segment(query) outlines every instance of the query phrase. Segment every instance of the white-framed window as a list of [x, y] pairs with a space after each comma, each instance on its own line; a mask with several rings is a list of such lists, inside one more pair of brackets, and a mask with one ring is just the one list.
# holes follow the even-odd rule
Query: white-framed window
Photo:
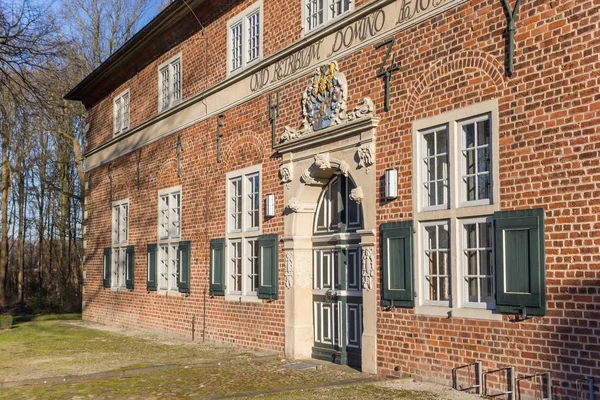
[[159, 95], [158, 97], [159, 105], [158, 104], [159, 112], [167, 109], [180, 102], [182, 98], [182, 69], [181, 54], [178, 54], [159, 66], [158, 71], [158, 83]]
[[322, 26], [344, 14], [349, 12], [353, 4], [352, 0], [303, 0], [304, 5], [303, 10], [304, 30], [306, 34]]
[[500, 209], [497, 201], [499, 197], [498, 140], [498, 100], [491, 100], [437, 116], [417, 121], [413, 125], [413, 163], [414, 177], [413, 182], [415, 226], [416, 230], [415, 251], [418, 284], [417, 288], [417, 311], [443, 316], [449, 311], [456, 315], [490, 318], [491, 313], [477, 315], [477, 309], [495, 309], [495, 295], [492, 214]]
[[263, 51], [262, 47], [263, 29], [263, 12], [262, 1], [258, 1], [248, 8], [228, 21], [227, 28], [227, 61], [228, 63], [227, 70], [229, 74], [239, 71], [262, 58]]
[[450, 276], [451, 278], [449, 258], [450, 253], [449, 232], [449, 224], [447, 220], [438, 221], [423, 223], [423, 264], [422, 268], [424, 278], [423, 282], [424, 286], [424, 299], [429, 304], [449, 305], [450, 296]]
[[178, 291], [178, 275], [180, 267], [179, 242], [181, 238], [181, 187], [174, 187], [159, 191], [158, 196], [158, 253], [157, 278], [158, 290], [163, 291]]
[[113, 132], [115, 136], [129, 129], [130, 125], [130, 92], [128, 88], [113, 99], [113, 116], [114, 128]]
[[495, 305], [495, 292], [493, 246], [492, 217], [479, 217], [477, 218], [460, 220], [460, 241], [461, 250], [459, 263], [459, 267], [463, 273], [463, 300], [465, 305], [472, 307], [482, 307], [493, 308]]
[[128, 245], [129, 200], [120, 200], [112, 203], [112, 269], [111, 286], [117, 288], [122, 287], [126, 287], [126, 261], [127, 263], [126, 249]]
[[257, 298], [259, 280], [258, 261], [258, 237], [261, 231], [261, 220], [262, 216], [261, 203], [261, 173], [260, 166], [255, 166], [227, 174], [227, 229], [226, 270], [227, 294], [231, 299], [248, 298], [246, 297]]

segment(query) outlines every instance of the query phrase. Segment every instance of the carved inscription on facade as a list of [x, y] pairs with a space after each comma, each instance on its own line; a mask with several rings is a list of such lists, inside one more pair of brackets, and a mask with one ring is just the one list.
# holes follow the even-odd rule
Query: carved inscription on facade
[[331, 52], [326, 56], [329, 57], [343, 50], [350, 48], [357, 43], [362, 42], [379, 34], [384, 29], [386, 18], [386, 14], [382, 8], [371, 13], [349, 25], [340, 29], [334, 33], [334, 41]]

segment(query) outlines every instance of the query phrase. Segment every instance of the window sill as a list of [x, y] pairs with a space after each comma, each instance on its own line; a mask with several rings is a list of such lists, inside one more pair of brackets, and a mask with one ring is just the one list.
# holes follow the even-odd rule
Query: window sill
[[494, 310], [475, 308], [455, 308], [443, 306], [437, 306], [424, 305], [415, 307], [415, 314], [419, 315], [450, 318], [454, 317], [457, 318], [474, 319], [494, 321], [502, 321], [502, 315], [494, 312]]
[[248, 303], [258, 303], [262, 304], [262, 299], [259, 299], [256, 295], [252, 295], [230, 294], [226, 294], [225, 297], [225, 301], [229, 302]]
[[155, 292], [158, 295], [168, 297], [185, 297], [186, 293], [182, 293], [176, 290], [159, 290]]
[[129, 289], [123, 286], [124, 287], [111, 287], [110, 290], [112, 292], [129, 292], [133, 291], [133, 289]]

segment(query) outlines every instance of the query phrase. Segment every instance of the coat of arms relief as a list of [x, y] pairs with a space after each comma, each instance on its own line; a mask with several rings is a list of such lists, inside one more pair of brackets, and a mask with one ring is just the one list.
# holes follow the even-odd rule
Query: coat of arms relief
[[347, 112], [347, 103], [348, 89], [345, 75], [339, 71], [337, 62], [333, 61], [329, 64], [316, 68], [311, 82], [303, 93], [302, 104], [303, 121], [298, 131], [286, 126], [281, 137], [281, 143], [298, 138], [307, 134], [359, 118], [372, 115], [374, 110], [373, 103], [370, 98], [365, 98], [353, 111]]

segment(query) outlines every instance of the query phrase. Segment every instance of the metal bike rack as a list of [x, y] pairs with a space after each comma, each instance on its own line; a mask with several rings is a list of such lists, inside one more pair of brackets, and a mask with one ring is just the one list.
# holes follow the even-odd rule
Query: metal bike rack
[[519, 399], [521, 399], [521, 390], [520, 383], [523, 381], [532, 381], [535, 388], [536, 398], [538, 400], [552, 400], [551, 379], [551, 375], [549, 371], [544, 373], [537, 373], [532, 375], [526, 376], [521, 377], [517, 379], [517, 390]]
[[[516, 400], [515, 393], [515, 367], [511, 366], [490, 371], [483, 372], [483, 395], [490, 397], [497, 397], [507, 395], [507, 400]], [[503, 392], [497, 393], [488, 393], [487, 383], [489, 375], [502, 373], [503, 371], [506, 375], [506, 382], [507, 390]]]
[[[577, 400], [595, 400], [594, 385], [594, 377], [588, 377], [585, 379], [580, 379], [576, 381], [577, 389]], [[588, 397], [584, 397], [586, 391], [587, 387]]]
[[[481, 394], [482, 382], [482, 361], [477, 361], [468, 364], [457, 367], [452, 369], [452, 385], [453, 389], [461, 391], [465, 391], [475, 389], [475, 394]], [[463, 369], [467, 369], [468, 373], [469, 387], [463, 387], [458, 385], [458, 371]], [[474, 383], [472, 382], [474, 377]], [[474, 373], [471, 372], [474, 370]]]

